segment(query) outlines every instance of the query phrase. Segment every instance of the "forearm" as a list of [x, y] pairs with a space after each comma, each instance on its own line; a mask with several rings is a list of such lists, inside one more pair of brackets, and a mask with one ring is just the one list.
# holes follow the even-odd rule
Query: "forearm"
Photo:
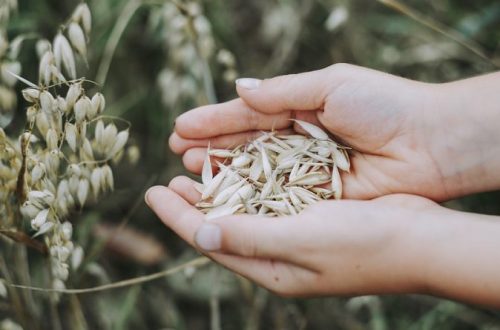
[[431, 152], [439, 164], [448, 191], [451, 197], [464, 195], [476, 192], [500, 189], [500, 72], [436, 86], [435, 106], [427, 112], [428, 122], [434, 122], [434, 134], [430, 135]]
[[427, 293], [459, 300], [466, 302], [486, 305], [500, 308], [500, 217], [496, 217], [445, 210], [427, 218], [418, 226], [417, 235], [422, 243], [422, 258], [421, 273], [423, 293]]

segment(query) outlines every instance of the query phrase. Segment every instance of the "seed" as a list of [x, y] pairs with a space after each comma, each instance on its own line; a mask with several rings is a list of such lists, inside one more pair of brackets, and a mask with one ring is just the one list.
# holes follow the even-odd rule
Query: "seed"
[[76, 246], [72, 253], [71, 258], [71, 265], [73, 269], [74, 270], [78, 269], [81, 264], [83, 260], [84, 254], [83, 248], [80, 246]]
[[103, 150], [109, 150], [114, 145], [118, 131], [116, 127], [112, 122], [111, 124], [107, 125], [103, 133], [102, 142], [101, 140]]
[[[213, 206], [218, 206], [223, 204], [228, 201], [230, 197], [234, 195], [238, 190], [245, 182], [246, 181], [241, 180], [223, 190], [223, 191], [219, 192], [212, 202]], [[203, 195], [202, 198], [203, 200]]]
[[86, 3], [80, 3], [76, 8], [73, 13], [72, 18], [75, 22], [81, 23], [87, 35], [90, 34], [91, 28], [91, 21], [92, 21], [90, 9]]
[[41, 109], [47, 114], [49, 114], [53, 111], [55, 100], [53, 97], [50, 93], [46, 91], [42, 91], [39, 96]]
[[239, 154], [239, 152], [234, 152], [229, 150], [221, 149], [213, 149], [209, 151], [209, 155], [212, 156], [220, 158], [230, 158], [237, 157]]
[[346, 157], [347, 152], [343, 149], [339, 150], [339, 149], [335, 147], [333, 148], [332, 149], [332, 157], [334, 162], [338, 168], [349, 173], [350, 165], [347, 155]]
[[208, 149], [204, 162], [202, 170], [202, 181], [205, 187], [209, 185], [213, 178], [212, 166], [210, 160], [209, 149], [210, 151], [210, 147], [209, 145]]
[[213, 196], [213, 194], [220, 185], [224, 179], [226, 175], [227, 172], [227, 168], [218, 173], [204, 188], [204, 190], [202, 196], [202, 200], [204, 200], [212, 196]]
[[241, 203], [242, 203], [251, 197], [254, 193], [253, 187], [249, 184], [247, 184], [237, 190], [228, 200], [225, 205], [232, 206]]
[[59, 33], [55, 38], [53, 42], [54, 57], [58, 69], [60, 70], [64, 66], [67, 73], [71, 79], [76, 79], [76, 67], [74, 55], [69, 42], [63, 34]]
[[54, 129], [50, 128], [47, 132], [45, 139], [46, 139], [47, 147], [50, 150], [56, 149], [57, 147], [58, 139], [57, 134]]
[[36, 215], [36, 217], [31, 221], [31, 225], [33, 229], [38, 230], [46, 221], [50, 210], [49, 209], [45, 209], [41, 211]]
[[85, 36], [81, 26], [74, 22], [71, 22], [68, 28], [68, 36], [72, 46], [74, 47], [81, 56], [85, 58], [86, 56], [87, 50]]
[[335, 199], [340, 199], [342, 195], [342, 184], [340, 174], [336, 165], [334, 165], [332, 172], [332, 191], [333, 189]]
[[91, 102], [89, 98], [85, 96], [83, 96], [75, 103], [74, 108], [76, 122], [79, 123], [83, 121], [87, 116], [87, 115], [91, 110], [92, 112], [92, 106]]
[[233, 214], [243, 207], [243, 204], [236, 204], [238, 205], [230, 206], [224, 205], [213, 208], [205, 215], [205, 220], [209, 220]]
[[231, 163], [231, 165], [237, 168], [242, 168], [246, 166], [251, 163], [253, 159], [252, 158], [249, 154], [245, 153], [241, 155], [234, 158], [233, 159]]
[[30, 102], [31, 103], [36, 103], [38, 100], [40, 95], [40, 91], [38, 89], [32, 88], [29, 88], [22, 90], [22, 94], [26, 101]]
[[42, 163], [37, 163], [34, 167], [31, 172], [31, 179], [33, 183], [35, 183], [39, 181], [45, 174], [46, 170], [45, 169], [45, 165]]
[[265, 149], [262, 144], [259, 146], [262, 162], [263, 170], [266, 177], [268, 180], [271, 176], [272, 172], [272, 167]]
[[106, 164], [102, 168], [104, 184], [104, 186], [108, 188], [107, 189], [111, 191], [114, 190], [114, 180], [113, 173], [110, 166]]
[[117, 134], [116, 139], [108, 154], [108, 157], [112, 157], [116, 155], [118, 152], [122, 151], [124, 147], [128, 140], [129, 134], [128, 130], [124, 130]]
[[54, 227], [54, 223], [52, 222], [48, 222], [44, 223], [33, 237], [34, 238], [38, 236], [42, 235], [50, 231]]
[[316, 126], [310, 123], [300, 120], [294, 119], [293, 121], [295, 122], [310, 135], [315, 138], [319, 140], [329, 140], [329, 137], [323, 130]]
[[48, 50], [44, 51], [43, 55], [40, 61], [39, 68], [39, 80], [43, 82], [44, 85], [50, 85], [51, 81], [51, 74], [50, 65], [51, 65], [55, 64], [55, 60], [52, 51]]
[[92, 98], [91, 102], [92, 102], [93, 113], [98, 114], [102, 113], [104, 111], [105, 105], [105, 100], [104, 96], [100, 93], [96, 93]]
[[74, 106], [77, 100], [80, 96], [82, 93], [82, 88], [81, 83], [73, 83], [75, 84], [71, 84], [66, 95], [66, 99], [67, 107], [68, 109], [72, 109]]
[[83, 178], [79, 180], [77, 195], [78, 200], [81, 207], [83, 207], [87, 199], [89, 188], [89, 182], [87, 179]]
[[250, 169], [249, 178], [253, 181], [258, 181], [263, 171], [263, 163], [261, 159], [261, 157], [259, 157], [253, 161], [251, 167], [250, 165]]
[[299, 176], [292, 181], [291, 181], [286, 185], [318, 185], [326, 183], [330, 181], [330, 177], [327, 173], [323, 172], [309, 172], [309, 173]]
[[45, 113], [40, 111], [39, 111], [35, 117], [35, 123], [38, 129], [42, 136], [46, 136], [47, 133], [50, 127], [50, 124], [48, 119]]
[[76, 126], [68, 122], [66, 122], [65, 127], [65, 138], [72, 151], [74, 152], [76, 151], [77, 133]]
[[[61, 230], [64, 239], [69, 241], [71, 239], [73, 231], [73, 227], [71, 223], [66, 221], [67, 222], [62, 223], [61, 228], [62, 226]], [[63, 258], [64, 259], [68, 258], [67, 257]]]
[[95, 197], [97, 197], [101, 188], [101, 185], [102, 171], [100, 167], [97, 167], [92, 170], [90, 181], [94, 194]]

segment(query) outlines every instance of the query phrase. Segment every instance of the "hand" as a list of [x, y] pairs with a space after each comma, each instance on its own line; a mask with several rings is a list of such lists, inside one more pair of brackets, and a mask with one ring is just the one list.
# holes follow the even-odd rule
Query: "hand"
[[[352, 199], [369, 199], [393, 193], [405, 193], [416, 194], [440, 201], [478, 191], [500, 187], [500, 179], [496, 174], [500, 168], [500, 155], [499, 135], [493, 136], [500, 114], [496, 109], [498, 98], [494, 88], [497, 84], [486, 76], [443, 85], [421, 83], [363, 68], [344, 64], [337, 64], [322, 70], [278, 77], [261, 81], [253, 79], [241, 79], [237, 85], [237, 92], [241, 98], [220, 104], [204, 106], [185, 113], [177, 119], [175, 130], [169, 141], [172, 151], [183, 155], [185, 167], [196, 173], [200, 172], [208, 143], [215, 148], [233, 147], [255, 137], [262, 130], [290, 130], [292, 123], [291, 118], [306, 120], [325, 128], [356, 150], [352, 156], [353, 174], [343, 174], [344, 188], [344, 197]], [[486, 118], [480, 124], [472, 118]], [[484, 107], [476, 109], [479, 101]]]
[[241, 98], [226, 103], [201, 107], [181, 115], [176, 121], [175, 131], [170, 138], [171, 149], [178, 153], [184, 153], [184, 164], [190, 170], [199, 174], [204, 157], [205, 149], [210, 139], [212, 147], [232, 147], [258, 135], [260, 130], [286, 130], [292, 126], [291, 118], [306, 120], [325, 128], [351, 146], [357, 151], [352, 158], [353, 173], [343, 176], [344, 186], [344, 198], [367, 199], [397, 192], [420, 194], [438, 200], [446, 199], [450, 196], [434, 157], [429, 153], [428, 142], [429, 130], [420, 110], [432, 107], [432, 89], [429, 85], [350, 65], [335, 65], [322, 70], [301, 74], [284, 76], [261, 81], [245, 80], [237, 85], [237, 91]]
[[[407, 232], [421, 212], [437, 207], [434, 203], [422, 198], [407, 196], [391, 196], [372, 201], [326, 201], [315, 204], [296, 216], [272, 218], [262, 216], [236, 215], [205, 222], [203, 214], [191, 205], [200, 200], [200, 194], [194, 189], [194, 181], [186, 177], [178, 177], [171, 182], [169, 188], [161, 187], [152, 188], [147, 196], [148, 203], [162, 220], [186, 241], [206, 253], [217, 262], [271, 290], [285, 296], [324, 295], [348, 295], [374, 293], [417, 292], [420, 280], [412, 270], [420, 265], [418, 258], [401, 249], [402, 242], [407, 240]], [[324, 214], [333, 214], [332, 218], [325, 218]], [[409, 250], [418, 250], [416, 244]]]
[[185, 177], [178, 177], [171, 182], [169, 187], [153, 187], [147, 192], [146, 201], [164, 223], [190, 244], [228, 268], [283, 296], [351, 295], [395, 293], [430, 293], [472, 302], [500, 306], [499, 264], [493, 260], [498, 259], [500, 226], [498, 221], [491, 221], [493, 217], [466, 214], [445, 209], [426, 199], [408, 195], [392, 195], [369, 201], [325, 201], [312, 205], [297, 216], [275, 218], [247, 215], [234, 215], [205, 222], [203, 214], [192, 205], [200, 200], [200, 194], [195, 190], [193, 181]]

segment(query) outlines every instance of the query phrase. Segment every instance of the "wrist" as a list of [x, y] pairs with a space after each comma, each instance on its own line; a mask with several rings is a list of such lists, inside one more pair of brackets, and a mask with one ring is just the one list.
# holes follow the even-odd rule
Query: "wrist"
[[431, 233], [439, 229], [434, 226], [433, 213], [441, 208], [436, 204], [426, 199], [413, 196], [409, 198], [403, 195], [394, 199], [383, 214], [385, 221], [384, 245], [377, 249], [380, 253], [375, 257], [369, 257], [370, 271], [373, 275], [373, 279], [371, 292], [389, 294], [429, 293], [430, 284], [429, 267], [432, 255], [433, 237], [438, 234]]
[[455, 211], [442, 208], [423, 219], [418, 225], [416, 232], [422, 242], [421, 261], [422, 265], [419, 277], [419, 293], [429, 294], [474, 303], [496, 306], [500, 306], [500, 287], [497, 279], [500, 272], [500, 266], [495, 262], [500, 245], [498, 239], [500, 232], [500, 223], [498, 217], [473, 214]]
[[431, 268], [434, 252], [434, 238], [439, 235], [442, 230], [435, 220], [433, 208], [440, 208], [435, 204], [429, 208], [425, 207], [420, 210], [412, 210], [410, 215], [406, 216], [406, 221], [402, 221], [397, 234], [399, 239], [396, 248], [399, 252], [401, 274], [400, 275], [403, 279], [402, 293], [425, 294], [432, 294], [432, 288], [433, 280]]
[[500, 140], [497, 124], [500, 120], [500, 96], [490, 88], [491, 82], [486, 83], [484, 77], [478, 77], [461, 81], [431, 86], [432, 90], [431, 104], [424, 115], [429, 134], [426, 138], [426, 143], [429, 147], [429, 153], [434, 160], [441, 176], [445, 199], [448, 199], [477, 192], [500, 189]]

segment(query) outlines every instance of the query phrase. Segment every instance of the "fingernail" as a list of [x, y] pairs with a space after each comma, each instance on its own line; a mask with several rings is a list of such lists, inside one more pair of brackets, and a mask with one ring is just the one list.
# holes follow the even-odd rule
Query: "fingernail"
[[219, 225], [206, 223], [201, 225], [195, 235], [195, 242], [197, 246], [203, 250], [208, 252], [220, 250], [221, 246], [221, 231]]
[[240, 78], [235, 81], [237, 85], [243, 88], [251, 90], [257, 89], [260, 85], [261, 84], [261, 80], [253, 78]]
[[145, 195], [144, 199], [145, 197], [145, 203], [150, 207], [151, 207], [150, 198], [152, 196], [150, 196], [153, 191], [154, 190], [158, 187], [156, 186], [152, 186], [154, 187], [150, 187], [146, 192]]

